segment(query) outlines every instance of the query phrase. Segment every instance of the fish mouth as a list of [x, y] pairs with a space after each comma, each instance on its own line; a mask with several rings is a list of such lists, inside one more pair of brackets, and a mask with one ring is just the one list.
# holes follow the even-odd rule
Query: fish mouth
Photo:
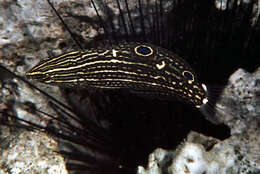
[[44, 74], [40, 72], [28, 71], [30, 72], [26, 72], [25, 77], [26, 75], [26, 78], [30, 80], [34, 80], [38, 81], [43, 82], [47, 80], [49, 79], [47, 78], [49, 78], [47, 74]]

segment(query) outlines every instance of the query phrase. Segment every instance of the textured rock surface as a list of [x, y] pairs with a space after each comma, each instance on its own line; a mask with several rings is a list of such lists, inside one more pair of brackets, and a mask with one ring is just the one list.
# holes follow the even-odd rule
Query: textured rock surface
[[260, 82], [260, 67], [253, 74], [249, 73], [241, 69], [238, 70], [230, 77], [229, 82], [217, 104], [218, 109], [219, 109], [215, 117], [220, 122], [229, 126], [231, 130], [231, 137], [223, 141], [221, 141], [192, 132], [188, 136], [187, 140], [175, 151], [168, 151], [160, 149], [155, 150], [149, 157], [149, 163], [146, 170], [139, 165], [139, 169], [138, 174], [146, 174], [165, 173], [165, 172], [173, 174], [199, 174], [203, 173], [212, 174], [256, 174], [260, 173], [260, 111], [259, 95], [260, 89], [259, 80]]
[[258, 128], [260, 121], [260, 106], [259, 104], [260, 100], [259, 96], [260, 88], [259, 79], [260, 81], [260, 67], [255, 72], [251, 74], [241, 69], [238, 70], [230, 77], [228, 86], [225, 89], [220, 100], [217, 104], [218, 111], [217, 116], [219, 121], [227, 125], [231, 128], [231, 134], [235, 135], [236, 134], [242, 133], [248, 130], [249, 128], [252, 129]]
[[[65, 165], [65, 162], [62, 156], [57, 154], [56, 152], [58, 149], [57, 143], [49, 137], [42, 133], [38, 132], [20, 131], [16, 132], [10, 131], [10, 128], [2, 126], [1, 128], [1, 132], [5, 132], [5, 135], [1, 134], [0, 152], [1, 150], [0, 165], [0, 173], [2, 174], [13, 173], [11, 174], [30, 173], [41, 173], [62, 174], [66, 174], [67, 172]], [[8, 134], [7, 132], [12, 133], [13, 134]]]

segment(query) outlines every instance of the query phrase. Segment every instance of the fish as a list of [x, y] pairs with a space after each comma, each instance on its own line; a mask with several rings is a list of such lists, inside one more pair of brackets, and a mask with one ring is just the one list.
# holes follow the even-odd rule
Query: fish
[[42, 59], [36, 66], [26, 73], [26, 77], [29, 79], [53, 85], [70, 88], [101, 89], [125, 89], [137, 94], [143, 94], [147, 96], [153, 96], [158, 99], [166, 99], [170, 100], [174, 98], [190, 103], [196, 107], [199, 108], [207, 103], [207, 88], [205, 84], [200, 83], [194, 71], [186, 61], [174, 53], [159, 46], [145, 43], [131, 42], [124, 41], [113, 45], [107, 45], [101, 48], [94, 48], [70, 52], [59, 56]]

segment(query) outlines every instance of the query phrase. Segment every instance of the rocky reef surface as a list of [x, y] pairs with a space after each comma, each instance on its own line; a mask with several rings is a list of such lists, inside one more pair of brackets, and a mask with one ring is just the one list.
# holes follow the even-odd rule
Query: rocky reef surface
[[[193, 132], [188, 135], [186, 140], [175, 150], [156, 149], [149, 157], [148, 166], [138, 166], [138, 174], [168, 173], [175, 174], [214, 174], [255, 174], [260, 173], [260, 81], [260, 68], [251, 74], [239, 68], [230, 78], [229, 82], [217, 104], [218, 111], [215, 116], [206, 118], [217, 123], [223, 123], [231, 129], [231, 137], [222, 141]], [[7, 0], [0, 2], [0, 64], [16, 74], [22, 76], [38, 62], [41, 58], [50, 56], [48, 54], [56, 55], [74, 50], [76, 46], [47, 3], [41, 0], [23, 1], [15, 1]], [[0, 174], [15, 173], [67, 173], [64, 160], [56, 151], [58, 146], [52, 138], [41, 132], [23, 131], [1, 125], [5, 118], [1, 112], [0, 119], [0, 150], [1, 154], [0, 161]], [[32, 112], [26, 106], [33, 104], [37, 109], [54, 115], [55, 111], [48, 104], [47, 97], [5, 69], [0, 68], [0, 110], [46, 127], [47, 118], [40, 118]], [[65, 18], [65, 22], [74, 27], [76, 34], [90, 42], [95, 37], [104, 32], [98, 24], [98, 17], [89, 1], [80, 1], [76, 0], [62, 1], [52, 1], [60, 13], [71, 14]], [[41, 89], [60, 101], [66, 103], [58, 87], [35, 83]], [[118, 15], [117, 5], [110, 0], [110, 8]], [[76, 20], [83, 17], [90, 19], [82, 23]], [[130, 4], [130, 10], [135, 9], [136, 4]], [[172, 5], [166, 2], [165, 6]], [[106, 15], [101, 13], [102, 18]]]
[[23, 131], [22, 130], [18, 131], [10, 130], [10, 127], [4, 126], [0, 126], [1, 136], [0, 151], [1, 149], [0, 172], [2, 174], [6, 174], [10, 173], [14, 174], [25, 173], [47, 173], [52, 174], [57, 173], [68, 174], [66, 167], [65, 162], [63, 157], [57, 153], [58, 147], [57, 142], [48, 136], [44, 133], [39, 132]]

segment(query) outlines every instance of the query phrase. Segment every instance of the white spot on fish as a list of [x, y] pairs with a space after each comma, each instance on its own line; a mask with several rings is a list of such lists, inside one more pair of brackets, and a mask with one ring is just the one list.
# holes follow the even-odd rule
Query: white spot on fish
[[202, 104], [206, 104], [208, 101], [207, 97], [206, 99], [205, 97], [202, 102], [204, 103]]
[[205, 84], [202, 84], [202, 88], [203, 88], [205, 92], [207, 92], [207, 88]]
[[114, 49], [112, 49], [112, 53], [113, 57], [117, 57], [117, 53], [118, 51]]
[[156, 64], [156, 66], [159, 70], [164, 68], [166, 64], [165, 65], [165, 61], [162, 61], [161, 64]]

